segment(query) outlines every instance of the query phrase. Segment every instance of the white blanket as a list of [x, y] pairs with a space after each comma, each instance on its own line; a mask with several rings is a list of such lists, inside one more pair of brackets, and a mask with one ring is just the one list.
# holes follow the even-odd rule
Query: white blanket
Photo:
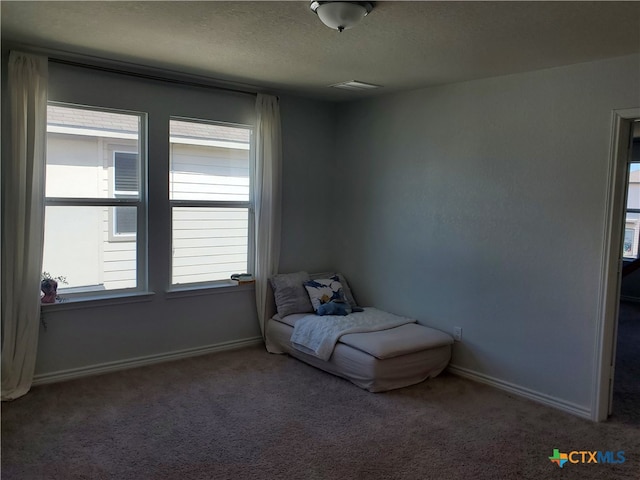
[[415, 323], [417, 320], [399, 316], [370, 307], [366, 307], [363, 312], [352, 313], [346, 316], [329, 316], [307, 315], [296, 321], [291, 338], [292, 347], [305, 353], [313, 355], [323, 360], [328, 360], [331, 356], [340, 336], [350, 333], [370, 332], [384, 330], [410, 323]]

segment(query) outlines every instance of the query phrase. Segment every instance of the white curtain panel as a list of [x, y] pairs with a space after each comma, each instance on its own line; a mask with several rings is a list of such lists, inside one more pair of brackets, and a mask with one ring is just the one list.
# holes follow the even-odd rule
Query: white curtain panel
[[11, 51], [8, 66], [8, 85], [10, 100], [11, 149], [7, 158], [2, 158], [2, 271], [1, 276], [2, 350], [1, 355], [2, 367], [1, 400], [12, 400], [25, 394], [31, 387], [35, 368], [40, 316], [40, 279], [42, 266], [44, 231], [44, 203], [48, 64], [46, 57], [32, 55]]
[[282, 154], [281, 127], [278, 97], [258, 93], [256, 103], [256, 156], [255, 179], [255, 243], [256, 249], [254, 274], [257, 311], [261, 330], [264, 338], [265, 326], [268, 317], [268, 279], [277, 272], [280, 252], [281, 226], [281, 174]]

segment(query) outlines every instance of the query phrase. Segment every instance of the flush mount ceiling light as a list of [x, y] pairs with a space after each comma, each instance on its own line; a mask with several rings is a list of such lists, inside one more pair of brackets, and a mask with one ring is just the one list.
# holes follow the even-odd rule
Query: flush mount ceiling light
[[336, 29], [340, 32], [353, 27], [361, 20], [370, 13], [373, 8], [373, 2], [355, 1], [312, 1], [310, 5], [311, 10], [316, 13], [322, 22], [331, 29]]

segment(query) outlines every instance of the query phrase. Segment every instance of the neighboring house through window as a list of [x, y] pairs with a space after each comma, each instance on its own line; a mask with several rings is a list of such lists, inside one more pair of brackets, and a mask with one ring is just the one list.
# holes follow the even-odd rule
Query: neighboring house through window
[[54, 276], [64, 276], [69, 284], [60, 286], [61, 293], [72, 295], [118, 290], [142, 290], [146, 289], [145, 242], [140, 242], [140, 220], [146, 217], [146, 205], [142, 194], [145, 183], [145, 126], [146, 118], [144, 114], [73, 105], [50, 103], [48, 107], [46, 184], [45, 234], [43, 269]]
[[[54, 276], [64, 276], [69, 284], [59, 286], [60, 293], [70, 297], [103, 294], [126, 290], [143, 291], [147, 289], [147, 168], [154, 169], [154, 178], [168, 178], [167, 188], [171, 222], [171, 251], [163, 258], [154, 258], [154, 262], [164, 262], [171, 265], [171, 286], [181, 288], [228, 282], [231, 274], [247, 272], [253, 259], [252, 129], [248, 126], [174, 117], [169, 120], [169, 171], [165, 162], [148, 163], [146, 159], [146, 114], [50, 102], [48, 107], [45, 236], [43, 270]], [[154, 238], [163, 231], [155, 228]]]
[[170, 198], [172, 218], [172, 286], [228, 280], [231, 274], [247, 272], [253, 250], [250, 226], [252, 222], [251, 167], [251, 128], [247, 126], [229, 125], [190, 119], [172, 118], [170, 122]]
[[624, 259], [629, 260], [634, 260], [638, 258], [640, 238], [640, 162], [631, 162], [629, 165], [626, 215], [624, 235], [623, 252]]

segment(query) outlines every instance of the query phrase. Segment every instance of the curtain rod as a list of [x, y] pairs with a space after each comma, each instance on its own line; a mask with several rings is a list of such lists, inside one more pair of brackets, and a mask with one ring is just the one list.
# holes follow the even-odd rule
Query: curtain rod
[[101, 65], [91, 64], [61, 58], [51, 57], [47, 57], [50, 62], [77, 67], [90, 69], [110, 73], [125, 75], [145, 79], [186, 86], [220, 90], [246, 95], [257, 96], [257, 92], [245, 90], [239, 88], [225, 87], [208, 83], [185, 79], [172, 78], [167, 76], [157, 75]]

